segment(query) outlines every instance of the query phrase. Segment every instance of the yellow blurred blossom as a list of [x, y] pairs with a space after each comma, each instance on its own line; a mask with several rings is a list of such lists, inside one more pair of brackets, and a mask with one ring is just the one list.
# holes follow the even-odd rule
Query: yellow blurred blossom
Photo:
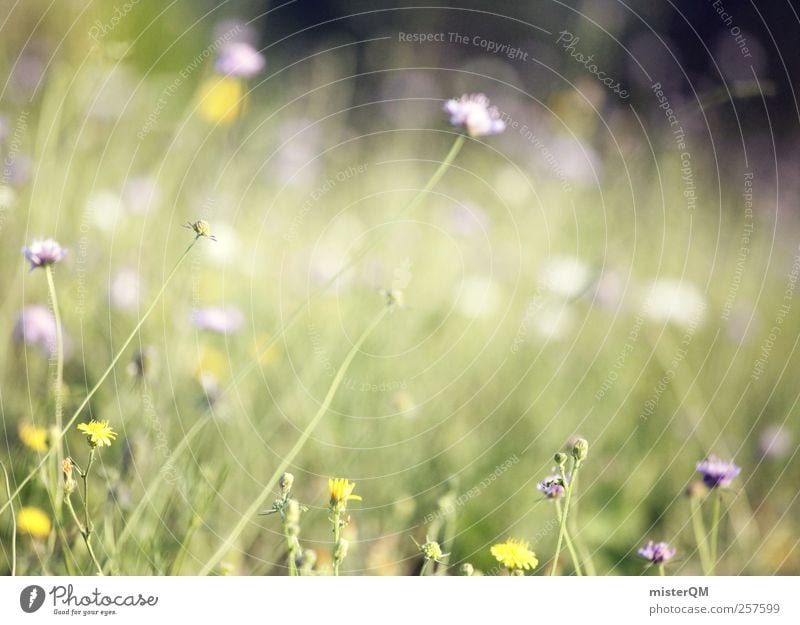
[[19, 534], [26, 534], [36, 538], [42, 539], [48, 537], [52, 528], [52, 524], [48, 515], [42, 510], [36, 507], [29, 506], [27, 507], [22, 507], [17, 514], [16, 520], [17, 530]]
[[228, 77], [216, 77], [205, 80], [200, 90], [199, 113], [206, 120], [213, 123], [226, 124], [233, 122], [240, 114], [244, 106], [244, 85], [240, 80]]
[[48, 430], [28, 423], [21, 423], [18, 428], [18, 436], [23, 445], [34, 452], [42, 453], [47, 451], [48, 447]]

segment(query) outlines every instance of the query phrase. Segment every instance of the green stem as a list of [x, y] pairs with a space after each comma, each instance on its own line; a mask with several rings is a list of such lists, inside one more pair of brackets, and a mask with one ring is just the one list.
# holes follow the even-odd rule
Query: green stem
[[333, 575], [338, 577], [339, 573], [340, 561], [337, 557], [341, 536], [341, 519], [340, 512], [336, 509], [332, 510], [333, 536], [333, 552], [332, 556], [333, 570]]
[[565, 473], [562, 466], [561, 470], [566, 486], [566, 491], [563, 515], [561, 516], [559, 532], [556, 545], [556, 548], [550, 573], [550, 577], [556, 574], [561, 547], [564, 537], [571, 498], [574, 487], [575, 480], [580, 468], [581, 462], [576, 459], [569, 481], [566, 480]]
[[[52, 265], [45, 265], [45, 272], [55, 321], [56, 339], [56, 374], [53, 387], [55, 402], [55, 425], [58, 432], [62, 432], [63, 420], [63, 368], [64, 364], [63, 331], [62, 323], [54, 278], [54, 273]], [[55, 496], [54, 500], [56, 517], [60, 519], [63, 497], [63, 486], [62, 481], [58, 479], [58, 472], [64, 457], [63, 450], [63, 439], [59, 436], [56, 443], [55, 469], [51, 473], [54, 478]]]
[[379, 324], [391, 308], [386, 305], [372, 321], [353, 345], [340, 366], [320, 407], [295, 444], [281, 462], [265, 485], [261, 492], [240, 518], [236, 525], [218, 549], [204, 565], [198, 574], [202, 576], [208, 575], [227, 553], [233, 543], [263, 506], [283, 473], [287, 470], [327, 412], [334, 397], [346, 374], [347, 370], [369, 335]]
[[691, 496], [690, 501], [691, 510], [690, 510], [694, 535], [698, 550], [704, 575], [709, 575], [711, 570], [710, 564], [711, 558], [708, 550], [707, 537], [708, 535], [706, 530], [698, 497]]
[[665, 567], [663, 563], [660, 563], [658, 566], [658, 572], [659, 576], [666, 576], [665, 569]]
[[[580, 565], [580, 561], [572, 541], [569, 528], [565, 526], [564, 539], [568, 550], [572, 559], [575, 570], [576, 576], [584, 576]], [[560, 501], [556, 498], [555, 502], [558, 517], [560, 522], [562, 518], [562, 513]]]
[[419, 574], [419, 576], [425, 576], [429, 563], [429, 559], [425, 558], [421, 567]]
[[[112, 360], [108, 367], [78, 407], [64, 427], [57, 435], [56, 445], [60, 446], [62, 439], [78, 418], [93, 396], [98, 391], [139, 331], [156, 306], [183, 261], [197, 241], [196, 237], [179, 258], [174, 267], [168, 275], [152, 302]], [[52, 448], [43, 454], [38, 464], [18, 485], [9, 501], [0, 508], [0, 514], [9, 506], [11, 501], [18, 496], [21, 491], [47, 461], [52, 453]]]
[[[16, 533], [17, 535], [16, 526], [16, 519], [13, 505], [11, 505], [12, 534], [11, 539], [12, 560], [11, 565], [11, 576], [16, 576]], [[6, 487], [6, 491], [9, 497], [9, 504], [11, 501], [11, 492], [9, 478], [5, 465], [0, 461], [0, 466], [2, 469], [4, 474]]]
[[715, 491], [712, 495], [713, 499], [712, 518], [710, 553], [710, 575], [716, 575], [716, 570], [718, 550], [718, 540], [720, 516], [721, 496], [719, 489], [715, 489]]

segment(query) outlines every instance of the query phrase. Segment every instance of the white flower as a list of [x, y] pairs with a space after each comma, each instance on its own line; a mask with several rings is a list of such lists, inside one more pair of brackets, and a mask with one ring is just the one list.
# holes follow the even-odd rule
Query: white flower
[[590, 272], [588, 266], [578, 258], [570, 256], [559, 256], [549, 260], [542, 269], [541, 277], [547, 289], [553, 293], [567, 299], [575, 298], [580, 295], [587, 289], [590, 279]]
[[235, 307], [228, 306], [226, 307], [211, 307], [202, 309], [198, 309], [193, 312], [192, 319], [194, 323], [199, 329], [227, 335], [235, 333], [240, 329], [244, 322], [244, 318], [241, 312]]
[[263, 69], [265, 65], [265, 59], [255, 48], [248, 43], [239, 41], [228, 44], [221, 51], [215, 63], [215, 67], [216, 71], [223, 75], [237, 77], [252, 77]]
[[553, 341], [562, 339], [568, 336], [576, 324], [576, 313], [569, 305], [562, 303], [549, 303], [543, 305], [532, 319], [534, 333], [542, 338]]
[[491, 106], [488, 97], [483, 94], [464, 94], [460, 98], [447, 100], [443, 108], [450, 116], [450, 124], [463, 128], [469, 136], [474, 137], [502, 133], [506, 127], [505, 122], [500, 118], [500, 114], [496, 106]]
[[661, 323], [672, 323], [680, 327], [688, 329], [694, 326], [702, 325], [705, 318], [707, 305], [704, 295], [694, 285], [677, 280], [657, 280], [652, 283], [647, 291], [642, 310], [643, 315], [653, 321]]
[[485, 318], [490, 317], [496, 312], [501, 300], [500, 290], [496, 283], [489, 278], [476, 276], [466, 278], [461, 286], [460, 293], [456, 292], [457, 299], [455, 303], [456, 308], [462, 315], [472, 318]]
[[130, 269], [124, 269], [117, 272], [112, 281], [109, 292], [109, 298], [113, 307], [121, 310], [130, 311], [135, 310], [139, 303], [141, 288], [140, 278], [138, 273]]

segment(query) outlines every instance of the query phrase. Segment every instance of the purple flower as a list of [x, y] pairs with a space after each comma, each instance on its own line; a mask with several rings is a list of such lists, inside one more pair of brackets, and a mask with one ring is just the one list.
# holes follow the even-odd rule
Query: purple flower
[[481, 93], [476, 94], [464, 94], [460, 98], [447, 100], [443, 108], [450, 116], [450, 124], [463, 128], [469, 136], [474, 137], [502, 133], [506, 127], [506, 123], [500, 118], [500, 114], [496, 106], [491, 106], [488, 97]]
[[234, 42], [225, 46], [221, 51], [215, 63], [215, 67], [216, 71], [227, 76], [240, 77], [252, 77], [263, 69], [265, 65], [265, 59], [255, 48], [248, 43], [244, 42]]
[[200, 329], [227, 335], [234, 333], [243, 325], [244, 319], [242, 313], [237, 309], [233, 307], [211, 307], [203, 309], [195, 310], [192, 316], [193, 323]]
[[15, 341], [38, 347], [47, 353], [55, 351], [56, 337], [56, 324], [55, 319], [49, 309], [38, 305], [31, 305], [24, 308], [19, 314], [15, 322], [12, 335]]
[[638, 550], [639, 555], [653, 564], [661, 564], [671, 559], [676, 553], [676, 549], [672, 548], [668, 543], [664, 542], [654, 543], [653, 541], [649, 541], [646, 545]]
[[565, 483], [563, 478], [557, 475], [553, 475], [545, 478], [537, 484], [537, 488], [548, 498], [557, 498], [565, 495]]
[[711, 454], [708, 459], [697, 463], [697, 470], [702, 476], [703, 481], [708, 488], [726, 487], [741, 472], [741, 468], [731, 461], [725, 461]]
[[46, 239], [34, 239], [30, 246], [23, 247], [22, 252], [31, 265], [31, 270], [40, 267], [51, 265], [61, 261], [66, 256], [67, 252], [58, 242], [51, 238]]

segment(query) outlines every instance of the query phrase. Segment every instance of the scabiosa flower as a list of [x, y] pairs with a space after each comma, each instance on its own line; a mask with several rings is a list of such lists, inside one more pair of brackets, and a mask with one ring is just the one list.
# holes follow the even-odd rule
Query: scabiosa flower
[[18, 428], [18, 436], [23, 445], [32, 451], [39, 453], [47, 452], [48, 447], [48, 429], [36, 426], [29, 423], [21, 423]]
[[242, 314], [236, 307], [210, 307], [207, 308], [195, 310], [192, 316], [193, 323], [200, 329], [227, 335], [232, 334], [239, 330], [245, 321]]
[[51, 238], [46, 239], [34, 239], [30, 246], [26, 246], [22, 248], [22, 252], [31, 265], [31, 270], [40, 267], [45, 267], [60, 262], [66, 256], [67, 252], [58, 242]]
[[505, 543], [496, 544], [491, 547], [490, 551], [497, 561], [512, 572], [520, 572], [535, 568], [538, 564], [538, 560], [534, 552], [529, 549], [529, 543], [525, 541], [512, 539], [508, 539]]
[[215, 63], [215, 70], [219, 73], [227, 76], [242, 77], [252, 77], [263, 69], [265, 65], [265, 60], [262, 54], [251, 45], [246, 42], [239, 41], [228, 44], [221, 51]]
[[97, 421], [93, 419], [86, 423], [82, 423], [77, 426], [78, 430], [84, 433], [87, 437], [90, 447], [94, 448], [98, 446], [111, 446], [111, 444], [117, 436], [110, 426], [108, 421]]
[[464, 94], [460, 98], [447, 100], [443, 108], [450, 116], [450, 123], [465, 130], [470, 137], [475, 137], [502, 133], [506, 127], [505, 122], [500, 118], [500, 114], [496, 106], [491, 105], [488, 97], [480, 92], [476, 94]]
[[653, 541], [649, 541], [645, 546], [639, 549], [637, 553], [643, 558], [654, 564], [662, 564], [676, 555], [676, 549], [672, 548], [668, 543], [664, 542], [654, 543]]
[[537, 484], [537, 489], [541, 492], [548, 498], [557, 498], [565, 495], [565, 481], [561, 476], [553, 475], [545, 478]]
[[726, 461], [712, 455], [707, 459], [697, 463], [696, 467], [698, 472], [702, 475], [703, 482], [709, 488], [727, 487], [737, 475], [741, 472], [741, 468], [731, 461]]
[[356, 485], [354, 482], [350, 482], [345, 478], [330, 478], [328, 484], [330, 500], [330, 504], [333, 509], [344, 510], [348, 501], [352, 500], [361, 501], [361, 497], [352, 493]]
[[19, 314], [15, 322], [12, 334], [15, 341], [38, 347], [48, 353], [54, 351], [56, 340], [56, 324], [55, 319], [49, 309], [38, 305], [31, 305], [24, 308]]
[[16, 521], [17, 532], [21, 534], [26, 534], [34, 538], [43, 539], [48, 537], [52, 528], [52, 523], [50, 518], [44, 511], [39, 508], [31, 506], [26, 506], [21, 508], [17, 514]]

